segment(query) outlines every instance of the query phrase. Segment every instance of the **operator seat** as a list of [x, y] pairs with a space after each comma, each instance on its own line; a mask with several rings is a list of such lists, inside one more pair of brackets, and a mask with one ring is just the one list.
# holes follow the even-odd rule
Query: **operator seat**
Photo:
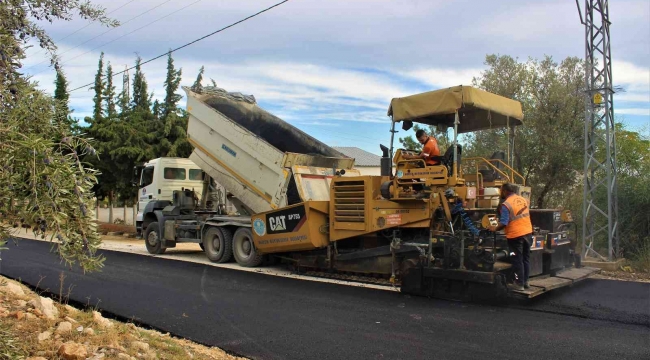
[[[501, 175], [497, 171], [492, 168], [487, 169], [480, 169], [479, 171], [482, 175], [484, 182], [493, 182], [497, 180], [503, 180]], [[496, 159], [500, 160], [505, 161], [505, 152], [501, 151], [495, 151], [489, 159]], [[504, 165], [500, 162], [496, 162], [498, 163], [493, 164], [496, 168], [500, 170], [504, 170]]]
[[[447, 166], [448, 171], [448, 175], [453, 175], [453, 154], [454, 144], [448, 147], [443, 156], [434, 157], [435, 160], [440, 161], [441, 165]], [[457, 167], [459, 170], [461, 166], [462, 154], [462, 147], [459, 143], [457, 146], [458, 150], [458, 162]]]

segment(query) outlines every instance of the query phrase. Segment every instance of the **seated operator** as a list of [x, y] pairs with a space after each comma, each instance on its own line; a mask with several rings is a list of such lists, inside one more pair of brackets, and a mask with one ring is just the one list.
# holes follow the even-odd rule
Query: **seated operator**
[[409, 160], [418, 159], [423, 159], [427, 166], [439, 165], [440, 161], [436, 159], [440, 156], [440, 151], [436, 140], [433, 136], [429, 136], [424, 130], [421, 129], [416, 132], [416, 137], [419, 143], [423, 145], [422, 152], [418, 155], [402, 154], [403, 159]]

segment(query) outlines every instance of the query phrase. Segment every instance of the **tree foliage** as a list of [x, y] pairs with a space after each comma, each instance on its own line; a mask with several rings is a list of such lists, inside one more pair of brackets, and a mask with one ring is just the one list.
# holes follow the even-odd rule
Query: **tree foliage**
[[617, 129], [617, 156], [618, 178], [619, 224], [621, 230], [620, 235], [623, 251], [634, 257], [646, 256], [644, 260], [646, 270], [650, 270], [650, 210], [650, 162], [650, 138], [637, 132], [626, 130], [622, 125], [618, 124]]
[[100, 123], [104, 116], [102, 109], [103, 102], [105, 90], [104, 77], [104, 63], [103, 61], [104, 55], [103, 51], [100, 56], [98, 64], [98, 69], [95, 78], [93, 89], [95, 94], [93, 98], [93, 122]]
[[[522, 102], [524, 117], [524, 125], [517, 128], [515, 133], [514, 168], [525, 177], [526, 183], [532, 187], [534, 205], [540, 208], [559, 205], [564, 193], [570, 190], [579, 182], [582, 169], [584, 140], [583, 136], [584, 122], [584, 64], [579, 58], [569, 57], [558, 63], [548, 56], [541, 60], [531, 59], [525, 62], [521, 62], [509, 56], [487, 55], [485, 63], [489, 68], [473, 80], [473, 84], [483, 89]], [[496, 150], [507, 150], [507, 129], [499, 129], [473, 133], [465, 152], [466, 155], [488, 156]]]
[[133, 81], [133, 96], [131, 106], [133, 110], [138, 111], [151, 112], [151, 106], [152, 106], [150, 93], [149, 95], [148, 90], [148, 85], [143, 72], [141, 68], [141, 59], [139, 55], [136, 59], [134, 80]]
[[105, 103], [105, 114], [106, 118], [110, 120], [114, 120], [117, 116], [116, 103], [116, 98], [115, 87], [112, 80], [113, 76], [113, 71], [110, 61], [107, 66], [105, 75], [106, 83], [105, 87], [103, 90], [103, 96]]
[[420, 130], [424, 130], [429, 136], [433, 136], [437, 141], [440, 150], [442, 155], [447, 148], [452, 145], [453, 139], [449, 139], [448, 133], [439, 131], [433, 126], [422, 126], [415, 124], [412, 129], [413, 135], [408, 135], [402, 138], [398, 139], [403, 148], [411, 150], [421, 151], [422, 145], [415, 138], [414, 134]]
[[[107, 17], [103, 8], [92, 4], [88, 1], [72, 0], [8, 0], [0, 2], [0, 81], [4, 87], [10, 88], [12, 83], [23, 76], [16, 71], [21, 67], [21, 61], [25, 56], [26, 45], [29, 40], [34, 39], [38, 42], [40, 47], [52, 54], [52, 63], [57, 64], [56, 45], [49, 35], [35, 22], [44, 20], [51, 23], [57, 20], [71, 21], [75, 15], [86, 20], [96, 21], [108, 26], [119, 26], [118, 22]], [[18, 90], [14, 83], [14, 91]]]
[[66, 116], [70, 113], [69, 106], [69, 95], [67, 87], [68, 83], [66, 77], [61, 69], [57, 69], [56, 73], [54, 98], [59, 104], [59, 108], [62, 112], [62, 114], [56, 117]]
[[[485, 60], [486, 70], [478, 77], [473, 79], [473, 85], [487, 91], [520, 101], [524, 112], [524, 124], [515, 130], [514, 168], [524, 176], [527, 184], [533, 188], [533, 205], [540, 208], [561, 205], [565, 194], [570, 191], [580, 182], [583, 163], [584, 86], [584, 64], [579, 58], [569, 57], [558, 63], [548, 56], [541, 60], [531, 59], [523, 62], [509, 56], [488, 55]], [[482, 131], [461, 136], [459, 140], [463, 146], [463, 157], [473, 156], [490, 157], [495, 151], [508, 151], [508, 129], [495, 129]], [[437, 137], [442, 152], [453, 140], [436, 133], [435, 127], [422, 128]], [[420, 145], [411, 136], [399, 139], [403, 147], [421, 149]], [[421, 128], [414, 125], [415, 132]]]
[[167, 75], [164, 85], [165, 91], [165, 98], [162, 104], [159, 117], [162, 127], [157, 129], [159, 142], [156, 152], [158, 156], [179, 157], [186, 157], [190, 155], [192, 148], [188, 141], [186, 132], [188, 117], [184, 110], [179, 108], [178, 104], [182, 97], [178, 92], [182, 76], [182, 69], [175, 70], [171, 53], [168, 54]]
[[95, 255], [100, 242], [92, 212], [92, 194], [90, 190], [96, 181], [96, 171], [88, 167], [81, 159], [86, 155], [91, 155], [96, 152], [86, 140], [72, 135], [66, 126], [53, 121], [55, 104], [53, 100], [35, 88], [33, 84], [23, 82], [18, 85], [17, 100], [10, 108], [3, 106], [0, 113], [2, 119], [0, 133], [0, 211], [4, 220], [0, 227], [0, 239], [6, 239], [12, 235], [13, 229], [20, 228], [30, 229], [36, 234], [45, 238], [45, 231], [50, 232], [50, 239], [58, 239], [59, 254], [68, 263], [79, 262], [86, 271], [100, 268], [103, 259]]
[[[96, 141], [96, 146], [99, 156], [86, 159], [99, 171], [98, 181], [93, 188], [93, 192], [98, 199], [102, 199], [108, 197], [110, 204], [113, 200], [112, 193], [117, 183], [117, 177], [114, 164], [103, 157], [109, 150], [106, 145], [109, 140], [117, 135], [107, 131], [108, 124], [113, 121], [105, 110], [104, 103], [110, 103], [110, 98], [105, 101], [106, 94], [111, 92], [107, 90], [107, 83], [112, 84], [112, 80], [105, 80], [104, 70], [103, 53], [101, 53], [98, 63], [98, 67], [93, 88], [95, 94], [93, 100], [93, 117], [85, 117], [84, 121], [89, 124], [85, 134]], [[106, 69], [107, 73], [110, 70]]]
[[175, 69], [171, 52], [168, 54], [167, 71], [166, 79], [164, 84], [165, 92], [165, 97], [163, 105], [161, 117], [165, 120], [170, 114], [178, 112], [178, 103], [182, 98], [181, 94], [177, 94], [182, 78], [182, 69]]
[[[74, 15], [113, 27], [119, 24], [106, 17], [104, 9], [78, 0], [9, 0], [0, 2], [0, 211], [2, 218], [0, 225], [0, 242], [14, 235], [18, 229], [30, 229], [35, 233], [42, 236], [47, 232], [51, 239], [57, 239], [57, 251], [67, 264], [79, 263], [84, 270], [95, 270], [101, 267], [104, 258], [95, 254], [100, 242], [91, 208], [91, 189], [96, 182], [96, 172], [81, 160], [86, 156], [95, 154], [95, 150], [88, 141], [72, 134], [70, 126], [59, 120], [68, 113], [66, 101], [63, 72], [58, 68], [54, 42], [35, 21], [71, 20]], [[59, 90], [56, 101], [35, 88], [36, 84], [29, 82], [19, 71], [28, 41], [33, 39], [52, 56], [52, 61], [59, 73], [57, 86]]]
[[78, 125], [76, 120], [71, 115], [72, 111], [69, 107], [69, 95], [67, 87], [68, 86], [68, 82], [62, 69], [56, 66], [55, 90], [54, 95], [55, 105], [54, 120], [64, 126], [70, 129], [72, 133], [78, 133]]
[[[95, 102], [94, 117], [85, 119], [90, 125], [87, 130], [90, 137], [96, 139], [99, 156], [93, 163], [101, 173], [98, 178], [99, 182], [94, 189], [99, 198], [109, 196], [109, 202], [113, 201], [113, 193], [123, 200], [132, 199], [137, 195], [137, 189], [132, 186], [133, 166], [157, 157], [188, 157], [192, 150], [187, 138], [186, 130], [188, 114], [178, 106], [182, 96], [178, 93], [183, 71], [174, 67], [173, 59], [170, 52], [168, 57], [167, 76], [164, 84], [165, 96], [161, 103], [157, 100], [152, 102], [153, 94], [148, 92], [149, 85], [140, 65], [141, 61], [140, 57], [136, 57], [135, 70], [132, 84], [131, 99], [126, 88], [116, 95], [112, 80], [112, 69], [109, 64], [103, 77], [97, 76], [93, 89], [103, 97], [101, 102]], [[104, 64], [100, 55], [97, 74], [102, 73]]]
[[[105, 74], [101, 79], [97, 77], [95, 83], [95, 92], [101, 92], [103, 99], [102, 103], [94, 103], [100, 107], [94, 109], [94, 114], [106, 114], [96, 118], [85, 118], [90, 125], [87, 130], [89, 135], [97, 141], [97, 148], [99, 155], [92, 163], [101, 173], [98, 177], [98, 183], [93, 190], [99, 199], [108, 198], [108, 202], [112, 205], [118, 197], [125, 199], [131, 199], [135, 194], [130, 182], [133, 165], [152, 154], [149, 141], [153, 141], [150, 132], [154, 125], [154, 115], [148, 107], [150, 103], [150, 96], [146, 92], [148, 86], [144, 75], [140, 70], [138, 57], [136, 61], [136, 74], [133, 89], [133, 94], [140, 94], [137, 100], [129, 99], [127, 89], [123, 89], [120, 95], [116, 95], [112, 79], [113, 75], [111, 65], [107, 66]], [[101, 56], [98, 67], [98, 74], [102, 72], [102, 61]]]
[[202, 85], [204, 70], [205, 70], [203, 65], [200, 69], [196, 79], [191, 88], [192, 91], [200, 93], [202, 89]]

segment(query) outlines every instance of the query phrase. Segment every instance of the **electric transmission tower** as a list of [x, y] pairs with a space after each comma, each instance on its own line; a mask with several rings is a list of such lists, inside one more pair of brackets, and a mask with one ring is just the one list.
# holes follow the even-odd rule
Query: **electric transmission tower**
[[584, 0], [584, 14], [580, 8], [579, 0], [576, 0], [581, 22], [585, 27], [585, 60], [586, 64], [585, 75], [586, 82], [585, 115], [584, 193], [583, 206], [583, 255], [586, 256], [590, 252], [602, 258], [593, 248], [595, 239], [607, 237], [608, 243], [608, 252], [607, 259], [611, 261], [619, 245], [619, 233], [617, 191], [617, 175], [615, 129], [613, 106], [613, 93], [611, 62], [610, 28], [608, 0]]

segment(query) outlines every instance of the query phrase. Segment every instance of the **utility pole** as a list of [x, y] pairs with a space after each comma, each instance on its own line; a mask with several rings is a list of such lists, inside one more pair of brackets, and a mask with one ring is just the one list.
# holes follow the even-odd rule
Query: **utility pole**
[[[130, 82], [128, 70], [128, 65], [125, 65], [125, 71], [123, 75], [123, 90], [125, 93], [127, 101], [130, 101]], [[139, 204], [138, 199], [139, 201], [137, 191], [134, 200], [133, 198], [132, 213], [132, 223], [131, 225], [135, 226], [136, 214], [139, 209], [137, 208]], [[124, 224], [129, 225], [126, 218], [126, 201], [124, 201]]]
[[585, 116], [584, 190], [583, 209], [583, 256], [592, 253], [603, 259], [594, 249], [594, 240], [607, 238], [608, 244], [607, 260], [611, 261], [618, 251], [619, 242], [616, 149], [611, 62], [610, 28], [608, 0], [584, 0], [584, 17], [578, 0], [576, 0], [581, 22], [585, 27], [585, 79], [586, 83]]
[[125, 90], [127, 99], [130, 99], [130, 83], [129, 78], [128, 67], [129, 66], [125, 65], [125, 71], [123, 77], [123, 90], [124, 92]]

